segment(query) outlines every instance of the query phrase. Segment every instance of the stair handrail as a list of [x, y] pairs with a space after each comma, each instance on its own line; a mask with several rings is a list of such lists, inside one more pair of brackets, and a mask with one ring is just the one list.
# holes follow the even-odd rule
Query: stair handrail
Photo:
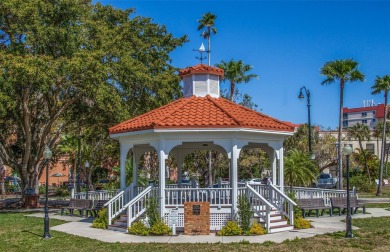
[[[263, 216], [260, 212], [256, 211], [257, 214], [265, 219], [266, 227], [268, 234], [270, 231], [270, 212], [273, 207], [274, 206], [270, 203], [252, 187], [247, 182], [246, 186], [249, 191], [254, 195], [256, 199], [260, 200], [260, 202], [266, 206], [265, 216], [264, 214]], [[247, 195], [249, 199], [251, 198], [248, 192], [248, 195]], [[251, 204], [253, 208], [255, 207], [251, 201]]]
[[104, 205], [108, 210], [108, 225], [112, 225], [112, 219], [119, 215], [125, 208], [124, 207], [130, 200], [130, 199], [132, 184], [125, 189], [126, 190], [121, 191], [106, 203]]
[[[153, 186], [148, 186], [147, 188], [140, 193], [123, 207], [128, 210], [127, 211], [127, 227], [130, 227], [132, 222], [137, 218], [143, 213], [146, 211], [146, 200], [150, 194], [153, 188]], [[138, 205], [135, 204], [139, 203], [138, 204]]]
[[[283, 199], [283, 203], [278, 200], [275, 201], [276, 204], [276, 202], [278, 203], [277, 207], [279, 212], [288, 218], [290, 222], [290, 225], [294, 225], [294, 206], [298, 205], [295, 202], [282, 192], [274, 185], [270, 183], [269, 186], [271, 188], [272, 192], [270, 193], [271, 201], [272, 203], [273, 199], [273, 193], [275, 193], [278, 197]], [[285, 201], [288, 204], [286, 205], [287, 209], [285, 210], [283, 205]]]

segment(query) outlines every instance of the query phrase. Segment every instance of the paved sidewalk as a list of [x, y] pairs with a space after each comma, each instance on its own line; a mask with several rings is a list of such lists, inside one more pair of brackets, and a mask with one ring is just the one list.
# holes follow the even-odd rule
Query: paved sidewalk
[[[221, 237], [214, 234], [206, 235], [189, 235], [167, 236], [152, 236], [144, 237], [131, 235], [115, 231], [90, 228], [93, 218], [88, 218], [65, 216], [51, 213], [49, 218], [64, 220], [70, 222], [50, 228], [53, 230], [59, 231], [83, 237], [99, 240], [105, 242], [147, 243], [151, 242], [162, 243], [224, 243], [239, 242], [244, 240], [253, 243], [261, 243], [267, 241], [271, 241], [279, 243], [287, 239], [304, 238], [312, 237], [316, 235], [345, 230], [345, 223], [340, 221], [345, 219], [346, 215], [338, 216], [323, 216], [306, 218], [312, 222], [313, 228], [308, 229], [288, 231], [272, 234], [257, 236], [227, 236]], [[367, 208], [368, 214], [354, 214], [351, 218], [364, 218], [390, 216], [390, 211], [387, 211], [382, 208]], [[44, 217], [44, 213], [34, 213], [26, 216]]]

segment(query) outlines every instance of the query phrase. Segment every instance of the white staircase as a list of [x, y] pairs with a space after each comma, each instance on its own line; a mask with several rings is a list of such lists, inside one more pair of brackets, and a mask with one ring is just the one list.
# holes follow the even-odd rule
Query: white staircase
[[[251, 185], [247, 184], [247, 190], [246, 195], [250, 200], [254, 213], [255, 219], [266, 229], [268, 233], [273, 233], [292, 230], [294, 229], [293, 224], [293, 207], [295, 204], [294, 202], [272, 185], [268, 185], [266, 190], [263, 188], [260, 190], [253, 188]], [[261, 196], [259, 192], [262, 192]]]

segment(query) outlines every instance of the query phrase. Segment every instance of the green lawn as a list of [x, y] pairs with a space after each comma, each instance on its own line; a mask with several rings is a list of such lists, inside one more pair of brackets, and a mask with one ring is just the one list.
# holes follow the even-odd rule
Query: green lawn
[[[52, 239], [48, 240], [41, 238], [43, 231], [43, 218], [26, 217], [22, 214], [10, 214], [0, 213], [0, 251], [68, 251], [86, 251], [90, 252], [107, 251], [139, 251], [146, 252], [151, 251], [155, 252], [159, 251], [181, 251], [186, 252], [199, 251], [203, 252], [210, 251], [303, 251], [365, 251], [369, 250], [382, 251], [387, 251], [390, 246], [390, 217], [359, 219], [353, 219], [353, 224], [361, 228], [358, 230], [353, 230], [356, 238], [352, 239], [343, 239], [344, 233], [342, 232], [317, 236], [313, 238], [297, 240], [287, 240], [281, 244], [277, 244], [270, 242], [266, 242], [262, 244], [249, 244], [244, 241], [240, 243], [230, 244], [160, 244], [156, 243], [146, 244], [106, 243], [86, 238], [79, 237], [55, 231], [51, 231]], [[58, 225], [64, 222], [52, 219], [50, 222], [51, 226]]]
[[374, 191], [370, 193], [358, 192], [359, 198], [371, 198], [375, 197], [382, 198], [390, 198], [390, 186], [383, 186], [382, 193], [382, 195], [380, 196], [376, 196], [376, 193], [377, 187], [375, 187], [375, 191]]

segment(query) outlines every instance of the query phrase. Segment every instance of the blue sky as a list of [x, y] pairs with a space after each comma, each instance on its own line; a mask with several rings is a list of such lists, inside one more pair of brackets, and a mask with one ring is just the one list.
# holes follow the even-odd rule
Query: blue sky
[[[260, 75], [259, 79], [237, 86], [242, 93], [247, 93], [253, 97], [253, 101], [261, 108], [261, 112], [281, 120], [299, 123], [307, 123], [307, 111], [306, 100], [300, 101], [297, 97], [302, 86], [306, 86], [311, 92], [311, 111], [312, 123], [328, 128], [336, 129], [338, 122], [339, 87], [338, 82], [327, 86], [320, 85], [324, 77], [320, 75], [320, 69], [326, 62], [338, 59], [352, 58], [359, 63], [359, 70], [367, 76], [365, 82], [348, 83], [345, 89], [344, 106], [349, 108], [363, 106], [363, 100], [373, 100], [376, 104], [384, 102], [383, 95], [371, 95], [371, 88], [376, 77], [390, 74], [390, 1], [266, 1], [244, 0], [240, 1], [204, 0], [191, 1], [139, 0], [128, 1], [108, 0], [99, 2], [123, 9], [135, 7], [137, 15], [153, 18], [153, 22], [166, 26], [168, 30], [176, 36], [188, 35], [190, 41], [171, 54], [173, 66], [182, 68], [199, 63], [193, 50], [199, 48], [202, 42], [207, 46], [197, 30], [198, 21], [204, 13], [211, 12], [217, 15], [216, 26], [218, 33], [211, 38], [211, 64], [213, 65], [221, 61], [240, 60], [254, 67], [252, 73]], [[221, 88], [228, 88], [228, 83], [222, 83]]]

